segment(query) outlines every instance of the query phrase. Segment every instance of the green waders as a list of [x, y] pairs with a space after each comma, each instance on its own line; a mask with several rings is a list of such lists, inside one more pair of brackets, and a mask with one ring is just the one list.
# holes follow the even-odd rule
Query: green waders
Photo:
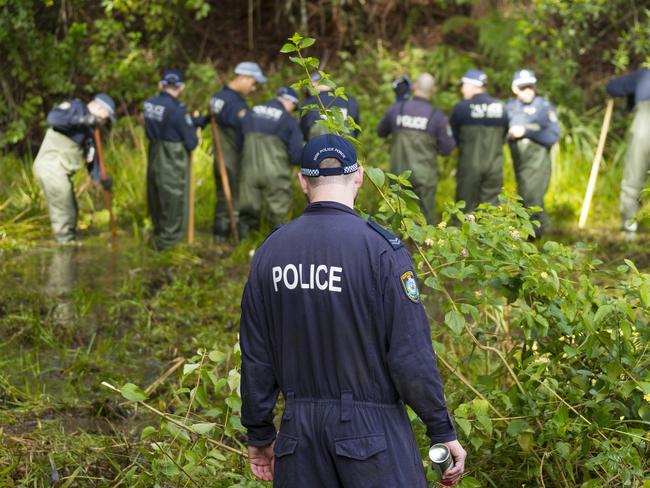
[[316, 136], [330, 133], [330, 132], [327, 127], [323, 126], [323, 125], [316, 122], [312, 126], [309, 131], [309, 138], [310, 140]]
[[[219, 132], [222, 150], [232, 196], [235, 212], [238, 208], [238, 198], [240, 155], [236, 143], [236, 133], [234, 128], [219, 126]], [[218, 163], [215, 159], [214, 172], [216, 184], [216, 196], [215, 217], [213, 229], [214, 235], [224, 237], [229, 236], [230, 230], [229, 215], [219, 171]]]
[[435, 141], [429, 134], [415, 131], [399, 130], [393, 134], [391, 149], [391, 172], [398, 174], [408, 170], [412, 171], [410, 179], [415, 193], [420, 199], [419, 203], [423, 213], [430, 224], [434, 222], [435, 197], [438, 179], [438, 172], [437, 153]]
[[[519, 195], [522, 197], [524, 206], [529, 207], [540, 207], [544, 209], [544, 197], [549, 185], [551, 176], [551, 168], [550, 149], [526, 138], [508, 142], [513, 160]], [[550, 223], [546, 211], [536, 212], [531, 216], [531, 220], [539, 220], [541, 227], [535, 228], [536, 236], [540, 236]]]
[[481, 203], [489, 203], [496, 204], [503, 185], [503, 156], [504, 128], [475, 125], [466, 125], [461, 127], [459, 141], [459, 153], [457, 175], [456, 201], [462, 200], [466, 202], [465, 212], [471, 211]]
[[291, 202], [291, 168], [288, 157], [286, 145], [276, 136], [258, 133], [250, 133], [246, 135], [243, 150], [239, 192], [240, 232], [243, 238], [250, 230], [258, 227], [263, 214], [268, 217], [268, 221], [273, 225], [277, 225], [286, 218]]
[[147, 177], [147, 199], [149, 212], [153, 221], [154, 233], [153, 243], [157, 249], [163, 250], [181, 241], [185, 234], [187, 222], [189, 184], [188, 173], [188, 163], [189, 157], [187, 151], [181, 142], [158, 141], [149, 142]]
[[633, 121], [630, 130], [629, 140], [625, 160], [624, 173], [621, 186], [620, 207], [623, 220], [634, 219], [639, 209], [639, 198], [650, 169], [650, 101], [642, 101], [636, 105]]
[[73, 176], [84, 164], [82, 147], [66, 136], [50, 128], [48, 129], [33, 166], [34, 175], [43, 192], [47, 202], [52, 229], [56, 240], [61, 243], [70, 242], [75, 240], [78, 209], [73, 186]]

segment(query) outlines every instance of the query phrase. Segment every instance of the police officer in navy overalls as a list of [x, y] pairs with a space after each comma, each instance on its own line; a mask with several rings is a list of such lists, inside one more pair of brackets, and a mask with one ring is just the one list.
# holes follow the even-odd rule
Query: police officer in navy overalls
[[[363, 178], [353, 145], [341, 137], [327, 134], [314, 137], [303, 149], [300, 184], [310, 203], [302, 216], [272, 232], [254, 256], [242, 300], [240, 337], [242, 354], [242, 423], [247, 429], [251, 469], [258, 478], [274, 481], [274, 487], [297, 488], [425, 488], [427, 484], [419, 452], [404, 405], [408, 403], [424, 422], [431, 442], [447, 442], [457, 465], [445, 473], [445, 481], [458, 481], [464, 469], [465, 452], [456, 439], [455, 427], [448, 412], [432, 346], [428, 320], [420, 299], [410, 255], [400, 240], [371, 221], [362, 220], [352, 207]], [[273, 409], [281, 391], [286, 405], [278, 433], [273, 423]]]
[[99, 93], [87, 104], [78, 99], [64, 101], [48, 113], [47, 120], [49, 126], [34, 163], [33, 168], [35, 178], [41, 188], [46, 199], [53, 233], [58, 243], [65, 244], [75, 241], [78, 211], [73, 182], [74, 175], [85, 163], [93, 180], [98, 181], [105, 190], [111, 190], [112, 178], [101, 179], [95, 144], [94, 129], [109, 119], [114, 120], [115, 104], [110, 95]]
[[[243, 143], [242, 120], [248, 109], [248, 105], [245, 98], [255, 91], [258, 83], [263, 84], [268, 81], [258, 64], [253, 62], [241, 62], [235, 68], [235, 77], [210, 99], [210, 108], [216, 119], [218, 126], [222, 150], [235, 210], [238, 208], [238, 196], [240, 164], [240, 160]], [[219, 176], [218, 166], [215, 161], [214, 171], [216, 186], [216, 201], [213, 231], [215, 240], [220, 241], [226, 239], [229, 233], [228, 213], [222, 183]]]
[[430, 74], [426, 73], [419, 76], [414, 85], [414, 97], [410, 100], [403, 98], [390, 106], [377, 127], [377, 134], [383, 138], [392, 135], [390, 165], [391, 172], [398, 174], [408, 170], [412, 171], [410, 179], [414, 191], [418, 196], [421, 209], [428, 221], [432, 223], [434, 218], [435, 198], [438, 179], [438, 154], [447, 155], [453, 150], [454, 144], [447, 118], [443, 112], [433, 107], [429, 101], [434, 92], [435, 80]]
[[544, 208], [544, 198], [549, 186], [552, 172], [551, 161], [551, 147], [560, 139], [560, 130], [555, 107], [545, 97], [537, 95], [536, 78], [532, 71], [524, 69], [516, 72], [513, 77], [512, 89], [517, 98], [511, 98], [506, 104], [509, 122], [508, 140], [513, 162], [519, 195], [523, 198], [524, 207], [541, 207], [542, 211], [531, 216], [532, 220], [539, 220], [540, 224], [535, 230], [537, 238], [549, 227], [550, 222]]
[[185, 87], [182, 74], [179, 70], [165, 70], [159, 83], [159, 93], [145, 101], [143, 109], [146, 135], [149, 141], [147, 176], [147, 202], [154, 229], [153, 244], [159, 250], [165, 249], [181, 241], [186, 230], [189, 198], [189, 165], [190, 153], [199, 145], [195, 127], [205, 125], [206, 117], [192, 118], [187, 112], [186, 107], [178, 99]]
[[247, 112], [242, 121], [244, 140], [242, 155], [239, 191], [239, 235], [243, 238], [252, 230], [258, 228], [263, 216], [274, 226], [285, 220], [291, 203], [291, 165], [299, 165], [303, 144], [303, 138], [298, 123], [291, 114], [296, 108], [299, 101], [297, 93], [291, 87], [282, 87], [275, 98], [263, 104], [257, 105]]
[[488, 95], [486, 89], [487, 75], [478, 69], [470, 69], [462, 77], [460, 86], [463, 100], [454, 106], [450, 119], [451, 129], [459, 150], [457, 177], [456, 201], [466, 201], [465, 212], [470, 212], [481, 203], [486, 202], [496, 204], [503, 185], [503, 146], [508, 128], [508, 119], [504, 104], [499, 100]]
[[623, 230], [630, 232], [637, 232], [638, 224], [635, 219], [640, 206], [639, 198], [645, 185], [650, 167], [650, 70], [642, 69], [629, 74], [612, 79], [607, 85], [607, 92], [610, 96], [619, 97], [626, 97], [628, 108], [634, 111], [633, 120], [629, 131], [628, 146], [625, 157], [625, 163], [620, 195], [620, 208], [623, 220]]

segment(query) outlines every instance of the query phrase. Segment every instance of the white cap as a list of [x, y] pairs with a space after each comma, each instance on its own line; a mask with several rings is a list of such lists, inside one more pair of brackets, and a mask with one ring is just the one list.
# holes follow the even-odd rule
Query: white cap
[[235, 70], [235, 74], [247, 76], [252, 76], [257, 82], [261, 83], [265, 83], [269, 80], [264, 76], [260, 67], [257, 63], [251, 62], [241, 62], [236, 66]]

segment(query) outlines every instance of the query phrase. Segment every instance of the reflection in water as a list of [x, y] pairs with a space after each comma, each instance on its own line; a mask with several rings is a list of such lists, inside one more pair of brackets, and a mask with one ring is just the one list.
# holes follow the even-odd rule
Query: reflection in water
[[52, 317], [55, 323], [63, 325], [72, 323], [74, 316], [74, 312], [73, 301], [69, 295], [76, 283], [78, 261], [74, 258], [78, 249], [70, 247], [58, 247], [51, 257], [48, 269], [47, 281], [43, 289], [44, 293], [54, 299], [55, 303], [52, 312]]

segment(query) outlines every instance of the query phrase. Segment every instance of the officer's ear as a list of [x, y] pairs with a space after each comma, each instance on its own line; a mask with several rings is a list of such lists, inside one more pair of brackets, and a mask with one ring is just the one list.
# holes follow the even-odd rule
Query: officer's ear
[[302, 173], [298, 173], [298, 176], [301, 189], [304, 194], [307, 195], [309, 190], [309, 186], [307, 179]]
[[359, 189], [363, 184], [363, 180], [364, 170], [363, 166], [359, 165], [358, 169], [355, 173], [355, 178], [354, 183], [355, 189]]

